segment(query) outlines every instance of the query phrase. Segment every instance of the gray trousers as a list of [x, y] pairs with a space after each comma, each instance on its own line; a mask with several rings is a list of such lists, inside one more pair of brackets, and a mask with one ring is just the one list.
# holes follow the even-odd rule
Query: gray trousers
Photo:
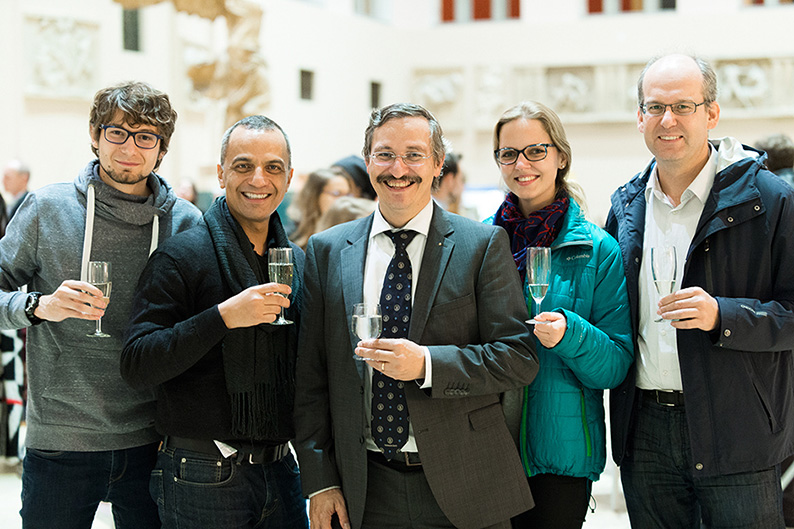
[[[439, 507], [428, 484], [423, 471], [402, 472], [368, 461], [367, 494], [362, 529], [455, 529]], [[482, 529], [510, 529], [510, 520], [502, 522]]]

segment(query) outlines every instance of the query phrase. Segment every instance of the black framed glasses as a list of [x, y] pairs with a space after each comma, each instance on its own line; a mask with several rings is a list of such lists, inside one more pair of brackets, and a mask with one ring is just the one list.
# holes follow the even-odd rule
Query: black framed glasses
[[109, 125], [100, 125], [99, 128], [103, 131], [105, 139], [109, 142], [115, 144], [124, 144], [131, 135], [136, 146], [142, 149], [154, 149], [163, 136], [147, 131], [141, 131], [133, 132], [117, 126]]
[[694, 114], [699, 106], [708, 104], [708, 102], [696, 103], [689, 101], [684, 101], [671, 104], [652, 103], [642, 104], [640, 106], [641, 111], [645, 114], [655, 116], [663, 115], [668, 107], [675, 115], [684, 116]]
[[557, 147], [553, 144], [545, 143], [538, 143], [529, 145], [520, 150], [508, 147], [500, 149], [494, 151], [495, 160], [502, 165], [511, 165], [517, 163], [519, 154], [523, 154], [528, 161], [540, 161], [546, 158], [548, 152], [548, 148], [553, 147]]
[[382, 151], [374, 153], [369, 156], [377, 166], [389, 167], [394, 164], [399, 157], [403, 162], [406, 166], [415, 167], [422, 166], [431, 155], [424, 155], [418, 152], [412, 152], [402, 155], [398, 155], [389, 151]]

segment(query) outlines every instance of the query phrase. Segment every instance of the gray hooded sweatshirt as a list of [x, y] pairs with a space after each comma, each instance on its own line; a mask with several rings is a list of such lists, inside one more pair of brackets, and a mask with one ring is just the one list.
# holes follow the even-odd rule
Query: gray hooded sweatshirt
[[166, 181], [153, 172], [148, 178], [149, 196], [143, 197], [126, 194], [102, 182], [98, 175], [98, 161], [94, 160], [70, 183], [53, 184], [29, 194], [16, 214], [0, 244], [0, 329], [15, 329], [31, 326], [23, 311], [27, 295], [16, 290], [25, 284], [29, 290], [51, 295], [66, 279], [81, 280], [81, 270], [89, 260], [110, 262], [112, 287], [109, 304], [102, 320], [102, 330], [112, 336], [108, 338], [87, 337], [95, 328], [95, 321], [71, 318], [58, 322], [45, 322], [27, 329], [28, 398], [26, 447], [43, 450], [96, 451], [130, 448], [156, 441], [158, 437], [154, 429], [155, 401], [153, 390], [133, 390], [121, 379], [119, 364], [134, 292], [141, 272], [158, 242], [197, 224], [201, 218], [199, 210], [186, 201], [177, 198]]

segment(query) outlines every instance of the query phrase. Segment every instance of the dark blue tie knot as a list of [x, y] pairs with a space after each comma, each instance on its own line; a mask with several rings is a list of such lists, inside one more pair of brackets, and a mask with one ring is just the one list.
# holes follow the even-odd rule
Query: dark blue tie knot
[[391, 239], [394, 244], [397, 251], [405, 251], [406, 248], [418, 233], [413, 230], [401, 230], [396, 232], [392, 231], [385, 232]]

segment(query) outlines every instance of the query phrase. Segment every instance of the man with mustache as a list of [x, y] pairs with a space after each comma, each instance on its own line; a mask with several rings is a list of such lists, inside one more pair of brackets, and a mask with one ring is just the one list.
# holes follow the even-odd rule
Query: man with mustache
[[[440, 125], [428, 111], [418, 105], [396, 104], [372, 112], [363, 150], [370, 179], [379, 197], [378, 208], [371, 216], [318, 233], [309, 240], [305, 276], [305, 300], [298, 355], [296, 402], [296, 441], [304, 492], [310, 499], [310, 520], [312, 528], [459, 527], [464, 529], [509, 528], [509, 518], [533, 506], [516, 448], [505, 424], [498, 394], [529, 383], [538, 371], [537, 357], [524, 320], [527, 312], [504, 230], [447, 213], [431, 201], [431, 189], [442, 168], [446, 148]], [[380, 338], [359, 341], [350, 331], [353, 304], [381, 304], [384, 328]]]

